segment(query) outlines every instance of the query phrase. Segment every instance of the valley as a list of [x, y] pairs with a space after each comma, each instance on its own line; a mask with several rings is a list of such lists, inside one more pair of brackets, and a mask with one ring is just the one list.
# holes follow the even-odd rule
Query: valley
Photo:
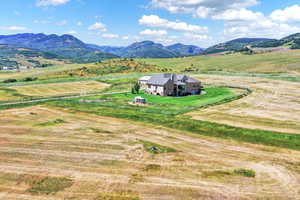
[[[300, 50], [290, 50], [249, 54], [238, 52], [222, 55], [206, 56], [202, 55], [176, 58], [107, 58], [94, 61], [79, 62], [66, 59], [61, 63], [54, 58], [52, 66], [18, 71], [0, 71], [0, 199], [15, 200], [79, 200], [83, 199], [92, 200], [142, 200], [222, 199], [227, 200], [267, 199], [275, 200], [300, 198], [300, 170], [299, 165], [300, 153], [300, 120], [299, 86], [300, 80]], [[133, 87], [141, 77], [165, 73], [184, 74], [199, 80], [204, 88], [202, 94], [182, 97], [149, 95], [142, 88], [136, 93], [131, 92]], [[147, 100], [147, 104], [134, 104], [133, 99], [138, 96]]]

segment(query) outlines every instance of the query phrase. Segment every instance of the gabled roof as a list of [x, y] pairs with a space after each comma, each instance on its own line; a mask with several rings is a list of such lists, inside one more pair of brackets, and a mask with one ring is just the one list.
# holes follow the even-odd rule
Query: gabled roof
[[147, 84], [150, 85], [156, 85], [163, 86], [169, 82], [170, 80], [173, 84], [180, 85], [184, 85], [187, 83], [199, 83], [201, 82], [195, 79], [182, 74], [159, 74], [157, 75], [153, 75], [149, 80]]
[[148, 82], [149, 85], [157, 85], [162, 86], [168, 83], [168, 81], [172, 80], [171, 79], [170, 76], [169, 76], [166, 74], [157, 74], [159, 75], [155, 75], [150, 78]]
[[141, 81], [147, 81], [151, 79], [151, 76], [144, 76], [139, 79]]
[[188, 83], [200, 83], [200, 81], [191, 77], [187, 77], [189, 78], [185, 81]]

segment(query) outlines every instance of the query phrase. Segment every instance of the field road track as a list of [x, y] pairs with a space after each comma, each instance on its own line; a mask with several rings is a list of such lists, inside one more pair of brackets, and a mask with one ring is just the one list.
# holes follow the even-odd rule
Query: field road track
[[121, 94], [125, 92], [120, 92], [104, 93], [100, 92], [98, 93], [94, 93], [84, 94], [84, 95], [82, 94], [66, 96], [54, 97], [43, 98], [37, 99], [28, 100], [20, 101], [10, 102], [4, 103], [0, 103], [0, 106], [19, 105], [22, 104], [35, 103], [48, 101], [53, 100], [58, 100], [69, 99], [83, 97], [87, 97], [97, 95], [104, 95]]

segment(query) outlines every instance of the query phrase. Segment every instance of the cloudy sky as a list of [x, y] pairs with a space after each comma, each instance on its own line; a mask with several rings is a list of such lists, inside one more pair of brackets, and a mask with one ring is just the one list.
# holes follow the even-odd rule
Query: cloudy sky
[[193, 44], [205, 47], [224, 41], [240, 37], [258, 37], [279, 38], [296, 32], [300, 32], [300, 0], [1, 0], [0, 15], [0, 34], [11, 34], [27, 32], [53, 34], [72, 34], [85, 42], [94, 43], [100, 45], [109, 45], [120, 46], [127, 45], [133, 42], [145, 40], [151, 40], [165, 44], [178, 43]]

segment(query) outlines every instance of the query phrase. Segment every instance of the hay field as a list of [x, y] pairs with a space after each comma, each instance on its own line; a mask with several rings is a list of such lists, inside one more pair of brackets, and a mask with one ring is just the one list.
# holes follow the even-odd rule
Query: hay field
[[98, 92], [104, 89], [110, 85], [103, 83], [95, 81], [78, 81], [76, 82], [57, 83], [49, 84], [37, 84], [33, 85], [17, 86], [9, 87], [12, 89], [16, 90], [19, 94], [36, 97], [60, 96], [61, 95], [76, 94], [94, 92]]
[[1, 90], [1, 87], [0, 90], [0, 101], [8, 101], [12, 100], [16, 100], [20, 99], [18, 98], [15, 96], [14, 96], [8, 92], [4, 90]]
[[[0, 111], [0, 199], [11, 200], [63, 200], [67, 199], [78, 200], [116, 199], [120, 200], [136, 200], [140, 199], [151, 200], [214, 199], [230, 200], [249, 199], [300, 199], [300, 170], [299, 166], [300, 152], [256, 145], [245, 144], [200, 136], [179, 131], [125, 120], [103, 117], [44, 106], [34, 106], [25, 108]], [[141, 141], [147, 141], [175, 149], [178, 152], [153, 154], [146, 150]], [[255, 177], [247, 177], [233, 171], [241, 168], [252, 170], [256, 173]], [[58, 184], [55, 180], [59, 180], [66, 184]]]
[[300, 87], [299, 83], [253, 77], [224, 76], [216, 75], [196, 75], [195, 77], [206, 83], [219, 84], [226, 84], [247, 87], [253, 90], [253, 94], [249, 95], [249, 96], [233, 102], [192, 112], [187, 114], [194, 119], [211, 121], [241, 127], [256, 129], [260, 129], [293, 133], [300, 133]]
[[189, 68], [195, 71], [205, 72], [210, 71], [238, 72], [265, 73], [283, 73], [300, 74], [300, 50], [291, 50], [289, 51], [284, 51], [268, 53], [260, 54], [248, 55], [236, 54], [220, 56], [197, 56], [182, 58], [158, 59], [140, 59], [140, 60], [149, 64], [157, 65], [163, 68], [171, 69], [177, 71], [181, 71]]

